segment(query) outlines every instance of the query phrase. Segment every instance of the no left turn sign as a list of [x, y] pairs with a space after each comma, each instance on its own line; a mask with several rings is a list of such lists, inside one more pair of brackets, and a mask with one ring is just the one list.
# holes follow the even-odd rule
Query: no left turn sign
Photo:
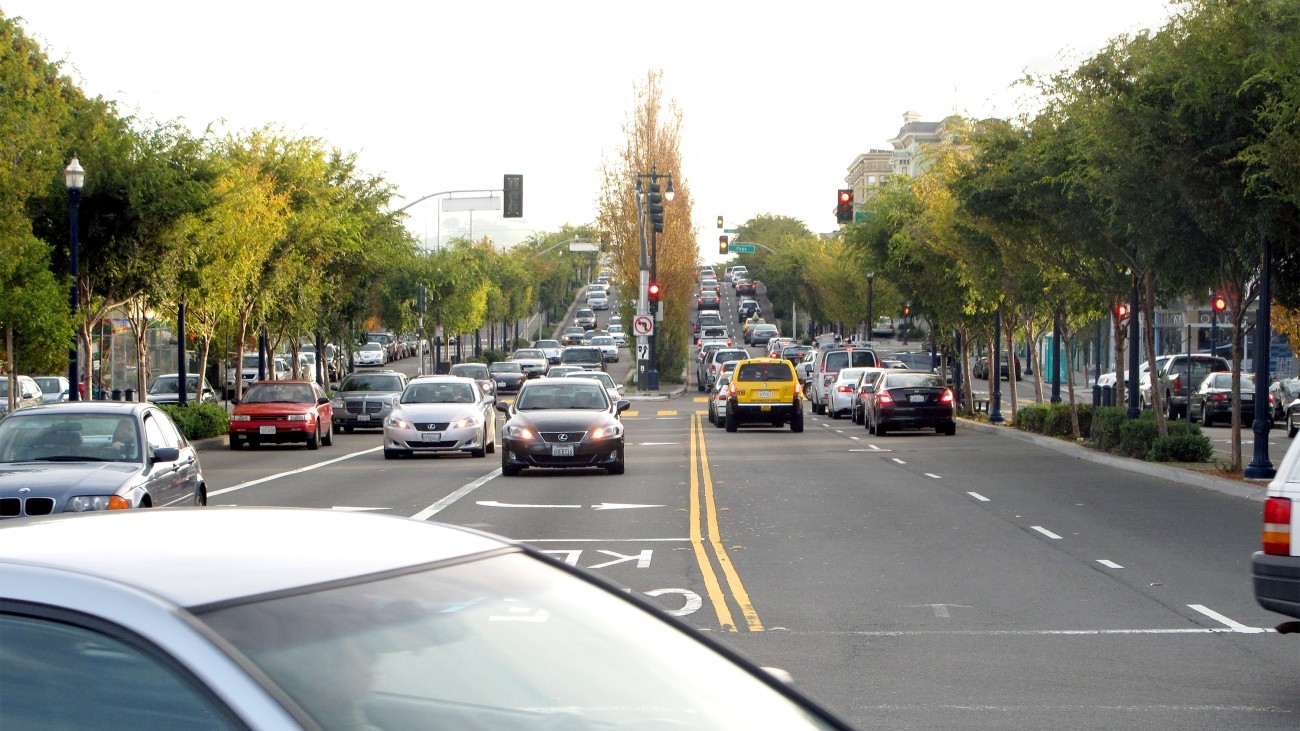
[[647, 314], [645, 315], [638, 315], [634, 317], [632, 325], [633, 327], [633, 334], [637, 336], [647, 336], [653, 334], [654, 330], [654, 321], [653, 316]]

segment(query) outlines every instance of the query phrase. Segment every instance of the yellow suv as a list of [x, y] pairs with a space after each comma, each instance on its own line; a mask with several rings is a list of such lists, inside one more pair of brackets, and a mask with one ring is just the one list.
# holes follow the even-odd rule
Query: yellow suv
[[756, 358], [739, 361], [732, 374], [725, 414], [725, 427], [728, 432], [735, 432], [742, 423], [762, 423], [780, 427], [789, 422], [792, 432], [803, 432], [802, 394], [792, 362], [784, 359]]

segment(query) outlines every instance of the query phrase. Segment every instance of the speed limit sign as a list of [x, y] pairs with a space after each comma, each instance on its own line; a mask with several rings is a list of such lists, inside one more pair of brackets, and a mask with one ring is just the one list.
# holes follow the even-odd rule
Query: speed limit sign
[[633, 334], [637, 336], [647, 336], [653, 334], [654, 330], [654, 320], [652, 315], [645, 314], [635, 316], [632, 323], [633, 329]]

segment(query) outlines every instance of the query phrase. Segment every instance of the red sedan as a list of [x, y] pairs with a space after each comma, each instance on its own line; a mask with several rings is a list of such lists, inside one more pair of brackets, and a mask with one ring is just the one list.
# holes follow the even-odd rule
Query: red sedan
[[317, 450], [321, 444], [332, 445], [332, 406], [329, 398], [317, 383], [310, 381], [286, 381], [259, 381], [246, 390], [242, 399], [235, 407], [230, 418], [229, 446], [237, 451], [244, 443], [254, 448], [267, 443], [305, 442], [308, 449]]

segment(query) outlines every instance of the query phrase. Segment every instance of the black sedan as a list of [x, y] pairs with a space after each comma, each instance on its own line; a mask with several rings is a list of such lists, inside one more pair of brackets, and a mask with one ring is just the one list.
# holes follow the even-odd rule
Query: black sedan
[[[1217, 423], [1226, 425], [1231, 422], [1233, 405], [1232, 374], [1228, 372], [1214, 372], [1205, 377], [1196, 391], [1192, 394], [1189, 409], [1189, 421], [1200, 421], [1203, 426], [1208, 427]], [[1254, 394], [1255, 390], [1254, 380], [1250, 375], [1242, 374], [1240, 380], [1241, 424], [1247, 429], [1254, 420], [1255, 414]]]
[[0, 518], [49, 515], [59, 513], [207, 504], [206, 487], [195, 448], [184, 438], [164, 411], [149, 403], [74, 401], [19, 409], [0, 422]]
[[625, 470], [624, 428], [617, 415], [631, 406], [625, 399], [612, 404], [604, 387], [597, 380], [564, 378], [532, 380], [524, 384], [513, 404], [497, 403], [496, 408], [510, 417], [501, 433], [502, 474], [513, 477], [528, 467], [562, 468], [599, 467], [613, 474], [623, 474]]
[[524, 372], [520, 363], [513, 361], [499, 361], [489, 365], [488, 370], [497, 393], [518, 391], [528, 377]]
[[862, 385], [863, 410], [865, 425], [869, 432], [881, 436], [887, 435], [890, 430], [906, 428], [934, 428], [939, 434], [955, 435], [955, 399], [939, 375], [930, 372], [897, 370], [890, 369], [877, 373], [871, 383]]

